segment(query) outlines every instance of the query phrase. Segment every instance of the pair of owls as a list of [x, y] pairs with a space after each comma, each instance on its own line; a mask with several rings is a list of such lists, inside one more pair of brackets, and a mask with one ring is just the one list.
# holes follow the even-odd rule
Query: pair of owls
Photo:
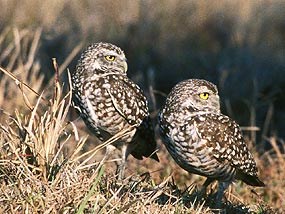
[[[215, 85], [205, 80], [195, 79], [190, 79], [178, 83], [169, 94], [158, 118], [161, 135], [165, 146], [178, 165], [189, 172], [207, 177], [204, 187], [208, 186], [213, 180], [218, 180], [220, 197], [231, 182], [236, 179], [241, 180], [250, 185], [257, 186], [264, 186], [257, 176], [257, 168], [255, 162], [244, 141], [238, 124], [227, 116], [221, 114], [218, 91]], [[90, 45], [82, 54], [79, 60], [75, 71], [72, 75], [73, 101], [76, 108], [87, 126], [100, 140], [104, 141], [128, 128], [129, 132], [112, 144], [107, 146], [105, 158], [115, 148], [122, 150], [122, 162], [119, 168], [119, 178], [123, 177], [127, 156], [131, 154], [138, 159], [149, 157], [159, 161], [156, 152], [156, 144], [153, 127], [150, 118], [147, 104], [147, 100], [142, 91], [134, 82], [127, 77], [127, 61], [123, 51], [113, 44], [100, 42]]]

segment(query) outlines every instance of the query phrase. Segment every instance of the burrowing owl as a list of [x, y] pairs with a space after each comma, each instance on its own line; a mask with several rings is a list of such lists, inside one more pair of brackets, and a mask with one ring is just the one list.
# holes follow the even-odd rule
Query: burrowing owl
[[121, 138], [111, 145], [107, 146], [105, 158], [112, 150], [114, 146], [122, 150], [122, 162], [119, 168], [119, 175], [121, 179], [124, 173], [125, 163], [128, 155], [132, 154], [135, 158], [140, 159], [144, 157], [150, 157], [158, 161], [158, 158], [155, 152], [156, 146], [153, 129], [149, 114], [146, 98], [139, 87], [127, 77], [127, 64], [124, 52], [118, 47], [112, 44], [103, 42], [90, 45], [82, 54], [79, 60], [75, 71], [72, 75], [73, 99], [74, 104], [87, 126], [100, 140], [105, 141], [120, 132], [126, 129], [130, 129], [129, 134]]
[[264, 183], [258, 179], [256, 164], [245, 143], [238, 124], [227, 116], [221, 114], [219, 98], [217, 87], [208, 81], [196, 79], [190, 79], [178, 83], [172, 90], [168, 96], [165, 105], [159, 115], [159, 120], [160, 132], [164, 143], [168, 151], [179, 166], [189, 172], [207, 177], [204, 187], [205, 189], [213, 180], [218, 180], [219, 184], [217, 195], [218, 200], [221, 200], [224, 191], [233, 180], [238, 179], [252, 186], [264, 186]]

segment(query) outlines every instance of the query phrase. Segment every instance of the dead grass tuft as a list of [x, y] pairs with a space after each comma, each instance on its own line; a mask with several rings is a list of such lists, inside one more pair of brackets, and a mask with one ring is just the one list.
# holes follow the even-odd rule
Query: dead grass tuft
[[[138, 162], [130, 157], [128, 169], [129, 176], [123, 182], [118, 182], [112, 173], [108, 172], [114, 163], [103, 164], [99, 162], [93, 162], [93, 157], [98, 157], [105, 146], [128, 132], [128, 129], [109, 140], [88, 151], [83, 151], [87, 141], [87, 136], [82, 134], [74, 122], [70, 121], [69, 114], [71, 107], [71, 90], [63, 92], [63, 85], [59, 81], [63, 67], [58, 67], [56, 61], [53, 60], [55, 77], [51, 83], [43, 87], [43, 76], [40, 71], [41, 66], [36, 57], [41, 28], [34, 32], [28, 30], [6, 29], [0, 36], [0, 43], [6, 40], [9, 33], [13, 32], [11, 42], [6, 42], [0, 56], [0, 62], [5, 65], [0, 83], [1, 91], [0, 98], [1, 113], [6, 117], [1, 117], [0, 132], [0, 213], [135, 213], [139, 212], [144, 213], [211, 213], [219, 211], [213, 209], [212, 189], [209, 189], [209, 198], [199, 198], [198, 186], [203, 182], [201, 177], [189, 175], [178, 167], [170, 158], [164, 147], [160, 144], [159, 156], [161, 161], [155, 164], [149, 159]], [[265, 139], [272, 149], [259, 156], [255, 154], [261, 177], [267, 186], [263, 188], [255, 189], [238, 182], [230, 188], [226, 195], [227, 200], [223, 205], [223, 211], [227, 213], [245, 213], [253, 211], [259, 213], [284, 213], [285, 172], [284, 165], [285, 161], [283, 140], [275, 136]], [[66, 146], [69, 150], [68, 156], [65, 150]]]

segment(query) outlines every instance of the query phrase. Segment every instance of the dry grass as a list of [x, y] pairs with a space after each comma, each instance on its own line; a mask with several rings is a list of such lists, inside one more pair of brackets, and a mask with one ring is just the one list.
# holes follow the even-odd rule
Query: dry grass
[[[128, 130], [120, 133], [108, 141], [87, 152], [81, 152], [87, 138], [79, 136], [78, 131], [73, 122], [69, 121], [68, 116], [71, 104], [71, 90], [64, 95], [62, 91], [62, 86], [59, 82], [59, 69], [55, 60], [53, 60], [55, 77], [52, 86], [39, 93], [42, 77], [36, 69], [26, 66], [29, 62], [29, 58], [22, 58], [22, 40], [17, 41], [17, 35], [21, 34], [18, 30], [14, 29], [15, 40], [8, 44], [10, 52], [14, 51], [10, 57], [14, 62], [9, 64], [9, 69], [0, 68], [3, 76], [1, 83], [8, 93], [3, 93], [3, 101], [2, 106], [6, 108], [1, 111], [7, 116], [1, 123], [0, 154], [0, 213], [69, 213], [74, 212], [79, 213], [94, 212], [109, 213], [136, 210], [142, 207], [149, 212], [157, 213], [163, 210], [167, 211], [172, 210], [183, 209], [181, 205], [173, 207], [170, 203], [163, 206], [156, 202], [161, 194], [167, 189], [168, 181], [155, 185], [149, 176], [132, 176], [126, 179], [124, 183], [118, 184], [113, 176], [106, 173], [102, 164], [88, 161], [98, 154], [100, 150], [117, 138], [123, 136]], [[41, 31], [37, 31], [34, 35], [30, 32], [22, 37], [23, 39], [31, 35], [29, 44], [35, 44], [34, 39]], [[75, 141], [76, 146], [70, 149], [68, 155], [64, 153], [64, 148], [74, 144]], [[7, 55], [5, 50], [1, 58], [8, 60]], [[176, 197], [175, 201], [179, 204], [180, 199]], [[34, 77], [28, 80], [26, 76]], [[32, 55], [34, 60], [35, 51]], [[7, 99], [11, 101], [6, 104]], [[13, 70], [12, 74], [9, 70]], [[201, 205], [198, 209], [202, 209]]]
[[[162, 194], [167, 189], [168, 181], [155, 185], [149, 176], [132, 176], [125, 179], [124, 183], [118, 184], [116, 178], [105, 174], [103, 164], [88, 164], [88, 160], [108, 144], [125, 134], [128, 130], [120, 133], [94, 149], [82, 154], [81, 150], [86, 141], [86, 137], [80, 138], [77, 129], [67, 117], [71, 103], [71, 90], [64, 96], [58, 78], [58, 69], [56, 63], [54, 62], [56, 72], [52, 98], [48, 100], [43, 98], [43, 94], [33, 94], [38, 96], [34, 103], [31, 102], [21, 86], [19, 90], [25, 101], [27, 109], [25, 114], [16, 109], [14, 116], [9, 114], [9, 119], [1, 126], [0, 177], [1, 184], [0, 207], [2, 213], [69, 213], [73, 212], [80, 213], [86, 212], [99, 213], [108, 213], [128, 211], [136, 212], [138, 208], [142, 208], [152, 213], [171, 210], [175, 211], [184, 209], [181, 205], [173, 207], [170, 203], [163, 206], [156, 202]], [[71, 141], [76, 141], [77, 145], [68, 157], [64, 155], [63, 147]], [[31, 91], [31, 87], [5, 69], [1, 69], [17, 83], [20, 82]], [[208, 210], [199, 205], [197, 210]], [[175, 197], [176, 203], [180, 204], [180, 198]], [[196, 209], [193, 205], [189, 210]]]
[[[143, 84], [146, 89], [167, 91], [176, 82], [182, 79], [192, 77], [205, 78], [218, 81], [222, 96], [233, 99], [225, 101], [225, 108], [229, 114], [243, 124], [250, 124], [245, 129], [245, 134], [258, 165], [261, 179], [266, 183], [266, 188], [254, 188], [238, 182], [231, 186], [226, 195], [227, 201], [223, 205], [223, 213], [246, 213], [250, 211], [258, 213], [285, 213], [285, 169], [284, 140], [279, 136], [284, 125], [284, 110], [278, 106], [284, 101], [280, 93], [282, 88], [284, 61], [284, 43], [281, 25], [284, 15], [281, 0], [272, 5], [269, 1], [237, 1], [233, 4], [228, 1], [214, 1], [210, 4], [206, 1], [166, 0], [161, 2], [153, 1], [95, 1], [75, 1], [57, 0], [47, 3], [36, 0], [17, 1], [1, 1], [0, 65], [5, 68], [0, 75], [0, 106], [1, 110], [0, 125], [0, 213], [179, 213], [218, 213], [213, 208], [212, 193], [216, 187], [216, 183], [208, 190], [209, 198], [203, 199], [199, 198], [198, 190], [205, 178], [189, 174], [177, 166], [169, 155], [158, 137], [160, 163], [147, 159], [139, 161], [129, 156], [125, 181], [118, 183], [114, 175], [116, 159], [110, 160], [103, 166], [100, 162], [105, 145], [113, 140], [97, 145], [93, 136], [89, 136], [81, 120], [73, 120], [74, 115], [70, 100], [69, 80], [66, 69], [82, 48], [82, 43], [73, 41], [90, 41], [107, 40], [119, 43], [126, 51], [130, 65], [130, 74], [135, 81]], [[154, 115], [164, 96], [150, 93], [152, 100]], [[261, 127], [261, 141], [256, 135], [256, 126]], [[55, 56], [59, 59], [59, 68], [50, 59]], [[237, 94], [236, 88], [231, 85], [242, 84]], [[239, 96], [242, 100], [242, 105], [236, 101]], [[240, 83], [240, 78], [246, 75], [246, 79]], [[45, 53], [52, 49], [51, 57]]]
[[[24, 41], [27, 36], [32, 48], [28, 52], [29, 57], [22, 56], [22, 40], [17, 41], [18, 35], [23, 34], [15, 28], [13, 31], [15, 39], [10, 45], [15, 52], [9, 57], [4, 55], [1, 56], [10, 62], [7, 69], [0, 69], [5, 72], [0, 84], [6, 89], [3, 93], [2, 112], [7, 117], [2, 120], [0, 136], [0, 213], [138, 213], [173, 213], [211, 213], [219, 211], [212, 209], [213, 203], [210, 189], [208, 199], [199, 198], [197, 186], [201, 185], [203, 177], [189, 175], [177, 167], [160, 143], [159, 156], [161, 160], [160, 163], [155, 163], [151, 160], [137, 161], [130, 156], [129, 160], [127, 178], [119, 184], [114, 176], [114, 161], [103, 165], [99, 162], [94, 162], [94, 156], [100, 157], [102, 150], [106, 144], [111, 143], [113, 139], [86, 152], [83, 151], [87, 138], [69, 118], [69, 112], [71, 108], [71, 92], [62, 93], [62, 85], [59, 81], [59, 70], [55, 61], [53, 60], [55, 77], [48, 89], [42, 90], [41, 85], [43, 78], [35, 61], [38, 36], [40, 30], [33, 33], [28, 31], [22, 38]], [[273, 137], [266, 140], [271, 144], [273, 149], [260, 156], [256, 155], [261, 177], [267, 185], [265, 188], [254, 189], [241, 183], [235, 183], [226, 194], [227, 200], [223, 205], [223, 211], [229, 213], [245, 213], [252, 211], [259, 213], [271, 213], [284, 212], [285, 172], [284, 167], [285, 157], [283, 152], [285, 148], [279, 148], [277, 142], [283, 140]], [[72, 146], [67, 154], [63, 148]], [[113, 138], [119, 137], [129, 130], [126, 130]], [[35, 93], [35, 91], [43, 91], [43, 93]], [[21, 50], [16, 52], [16, 48]]]

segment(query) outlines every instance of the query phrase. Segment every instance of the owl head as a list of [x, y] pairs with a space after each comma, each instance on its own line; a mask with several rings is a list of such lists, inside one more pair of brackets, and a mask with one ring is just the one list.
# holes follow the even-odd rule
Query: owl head
[[91, 75], [96, 75], [112, 73], [119, 74], [126, 74], [127, 70], [127, 60], [123, 51], [118, 47], [110, 43], [99, 42], [101, 43], [95, 43], [87, 47], [85, 51], [82, 53], [76, 68], [77, 72], [87, 72]]
[[218, 92], [217, 87], [212, 83], [205, 80], [197, 79], [189, 79], [179, 83], [173, 88], [168, 97], [166, 102], [167, 102], [166, 106], [176, 105], [175, 106], [176, 109], [187, 109], [188, 111], [195, 112], [199, 111], [201, 112], [220, 113], [220, 104]]

